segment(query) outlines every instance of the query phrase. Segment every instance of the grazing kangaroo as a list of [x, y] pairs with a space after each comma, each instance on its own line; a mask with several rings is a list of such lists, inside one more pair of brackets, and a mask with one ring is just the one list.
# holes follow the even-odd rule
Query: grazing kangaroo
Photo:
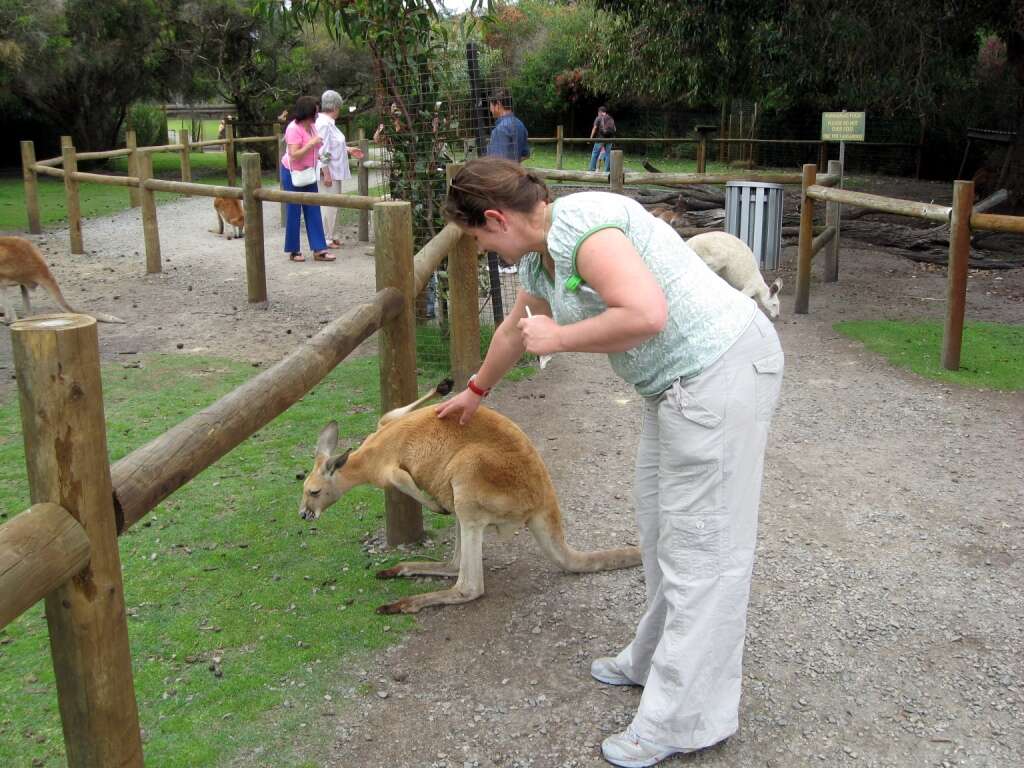
[[3, 293], [5, 322], [9, 324], [16, 319], [13, 301], [8, 301], [9, 295], [6, 289], [15, 285], [20, 286], [26, 317], [32, 313], [29, 291], [39, 285], [46, 289], [55, 302], [66, 312], [90, 315], [99, 322], [112, 323], [123, 323], [124, 321], [114, 316], [96, 312], [87, 313], [74, 309], [67, 303], [42, 254], [32, 242], [21, 237], [5, 236], [0, 238], [0, 289]]
[[239, 200], [234, 198], [216, 197], [213, 204], [217, 216], [218, 234], [225, 235], [225, 224], [230, 228], [226, 235], [226, 239], [242, 238], [244, 234], [245, 217], [243, 208]]
[[758, 301], [769, 318], [773, 320], [777, 319], [780, 313], [780, 302], [779, 295], [782, 285], [782, 278], [776, 279], [769, 287], [763, 279], [756, 259], [751, 249], [740, 239], [726, 232], [716, 231], [696, 235], [685, 242], [693, 249], [707, 265], [734, 288]]
[[363, 484], [399, 489], [433, 511], [457, 515], [455, 549], [449, 562], [404, 562], [376, 574], [380, 578], [420, 575], [458, 577], [452, 588], [409, 597], [378, 607], [378, 613], [414, 613], [429, 605], [466, 603], [484, 594], [482, 547], [484, 531], [491, 525], [504, 535], [526, 525], [546, 555], [563, 569], [573, 572], [589, 572], [629, 567], [640, 564], [640, 551], [634, 546], [588, 552], [577, 551], [566, 544], [557, 498], [545, 465], [527, 436], [508, 418], [485, 407], [479, 407], [469, 424], [461, 426], [456, 419], [439, 419], [433, 409], [414, 411], [433, 397], [449, 393], [452, 382], [448, 379], [418, 401], [382, 415], [377, 429], [355, 450], [334, 454], [338, 440], [337, 422], [328, 423], [319, 436], [314, 466], [304, 483], [300, 517], [312, 521], [350, 489]]

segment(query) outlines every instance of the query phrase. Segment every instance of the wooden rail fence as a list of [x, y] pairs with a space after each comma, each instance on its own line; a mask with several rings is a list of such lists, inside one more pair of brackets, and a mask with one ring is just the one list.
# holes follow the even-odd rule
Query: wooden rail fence
[[[143, 766], [143, 755], [133, 681], [117, 538], [174, 492], [305, 395], [369, 336], [380, 331], [381, 412], [414, 400], [416, 385], [414, 301], [443, 259], [448, 258], [452, 374], [463, 383], [480, 364], [478, 313], [477, 252], [475, 241], [450, 224], [417, 253], [413, 254], [411, 205], [405, 202], [373, 202], [378, 291], [368, 302], [352, 308], [274, 366], [112, 465], [108, 463], [96, 324], [90, 316], [59, 314], [17, 320], [11, 327], [32, 507], [0, 527], [0, 629], [44, 597], [68, 764], [74, 768]], [[391, 492], [386, 497], [386, 532], [391, 546], [419, 539], [423, 530], [421, 509], [410, 498]], [[258, 186], [243, 183], [243, 200], [294, 199], [294, 192], [260, 196]], [[242, 166], [243, 181], [258, 176], [258, 157], [246, 154]], [[144, 191], [146, 173], [135, 179]], [[262, 228], [253, 226], [254, 238], [262, 235]], [[75, 182], [73, 170], [64, 179]]]

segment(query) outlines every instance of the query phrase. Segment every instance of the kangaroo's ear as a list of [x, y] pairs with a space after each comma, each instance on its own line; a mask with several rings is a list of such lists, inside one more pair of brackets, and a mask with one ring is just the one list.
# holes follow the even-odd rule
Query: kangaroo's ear
[[332, 421], [324, 427], [319, 436], [316, 451], [317, 457], [323, 456], [326, 459], [336, 449], [338, 441], [338, 425], [336, 421]]
[[769, 297], [774, 296], [781, 291], [782, 283], [782, 279], [778, 277], [771, 285], [769, 289]]
[[324, 474], [329, 475], [333, 474], [337, 470], [341, 468], [346, 462], [350, 452], [350, 450], [346, 450], [343, 454], [336, 455], [327, 460], [324, 469]]

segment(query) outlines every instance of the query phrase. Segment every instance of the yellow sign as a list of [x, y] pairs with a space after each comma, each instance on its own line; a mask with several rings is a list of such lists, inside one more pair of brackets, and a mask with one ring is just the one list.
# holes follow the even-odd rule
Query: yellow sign
[[863, 142], [865, 138], [866, 112], [822, 112], [821, 141], [844, 142]]

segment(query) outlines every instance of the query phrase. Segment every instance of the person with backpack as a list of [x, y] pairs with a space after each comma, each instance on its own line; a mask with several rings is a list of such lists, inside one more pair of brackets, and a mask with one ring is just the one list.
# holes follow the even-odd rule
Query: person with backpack
[[608, 112], [607, 107], [602, 105], [598, 109], [598, 113], [593, 125], [590, 138], [597, 138], [605, 140], [594, 144], [590, 162], [589, 171], [596, 171], [599, 158], [603, 151], [605, 159], [605, 171], [610, 172], [612, 144], [608, 139], [614, 137], [616, 130], [615, 121]]

